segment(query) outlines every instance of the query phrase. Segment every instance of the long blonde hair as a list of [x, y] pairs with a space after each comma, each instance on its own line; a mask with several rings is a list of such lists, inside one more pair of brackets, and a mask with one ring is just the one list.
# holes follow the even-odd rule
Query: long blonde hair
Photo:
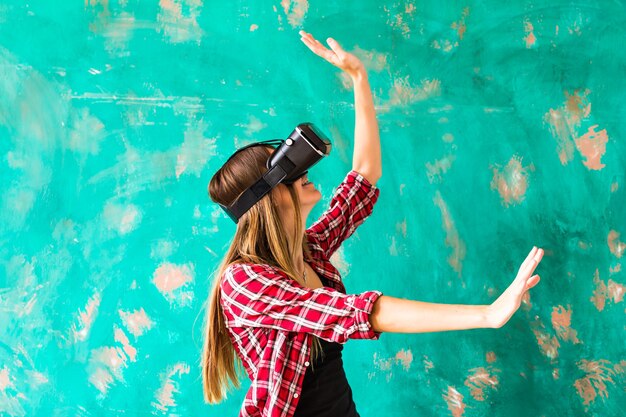
[[[201, 368], [205, 401], [212, 404], [218, 403], [227, 396], [230, 381], [235, 389], [240, 385], [238, 373], [243, 367], [241, 360], [237, 355], [226, 330], [220, 299], [220, 281], [226, 268], [233, 263], [253, 263], [268, 264], [281, 269], [292, 279], [296, 280], [298, 274], [293, 261], [297, 250], [302, 250], [306, 259], [310, 259], [310, 253], [305, 236], [300, 230], [302, 222], [299, 198], [293, 185], [279, 184], [278, 187], [286, 187], [291, 197], [295, 214], [295, 240], [290, 248], [285, 228], [277, 209], [278, 196], [276, 188], [267, 194], [239, 219], [234, 237], [224, 257], [212, 276], [212, 285], [204, 327], [204, 340], [201, 361]], [[267, 171], [265, 164], [269, 155], [267, 146], [253, 146], [235, 154], [211, 178], [208, 189], [209, 196], [212, 201], [227, 206]], [[312, 351], [313, 359], [321, 353], [321, 346], [317, 337], [313, 337]]]

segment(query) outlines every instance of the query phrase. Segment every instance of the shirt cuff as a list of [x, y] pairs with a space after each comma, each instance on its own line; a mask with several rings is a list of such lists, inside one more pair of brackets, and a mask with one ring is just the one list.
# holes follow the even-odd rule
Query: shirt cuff
[[355, 314], [355, 319], [353, 332], [351, 338], [356, 339], [367, 339], [378, 340], [382, 332], [378, 332], [374, 331], [369, 320], [369, 317], [373, 308], [375, 301], [382, 295], [381, 291], [374, 290], [370, 291], [366, 291], [357, 295], [350, 296], [347, 301], [356, 311]]
[[378, 187], [372, 184], [361, 174], [357, 171], [355, 170], [351, 170], [348, 174], [348, 182], [357, 182], [363, 185], [363, 187], [367, 189], [371, 189], [373, 191], [378, 189]]

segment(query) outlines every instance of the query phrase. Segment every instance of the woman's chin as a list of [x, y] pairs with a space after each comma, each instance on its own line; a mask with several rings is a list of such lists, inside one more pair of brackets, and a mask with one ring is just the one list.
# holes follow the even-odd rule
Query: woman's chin
[[321, 200], [321, 193], [317, 190], [315, 190], [315, 193], [311, 192], [310, 195], [307, 195], [308, 198], [304, 197], [305, 198], [301, 198], [301, 205], [303, 206], [312, 207], [316, 204]]

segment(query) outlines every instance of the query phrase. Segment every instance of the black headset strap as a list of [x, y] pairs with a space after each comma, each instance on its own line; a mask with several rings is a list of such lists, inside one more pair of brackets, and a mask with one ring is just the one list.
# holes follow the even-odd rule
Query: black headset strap
[[246, 212], [273, 188], [280, 183], [295, 166], [295, 164], [283, 155], [272, 168], [267, 171], [263, 176], [247, 189], [242, 194], [234, 203], [227, 207], [222, 206], [234, 222], [238, 223], [239, 218]]

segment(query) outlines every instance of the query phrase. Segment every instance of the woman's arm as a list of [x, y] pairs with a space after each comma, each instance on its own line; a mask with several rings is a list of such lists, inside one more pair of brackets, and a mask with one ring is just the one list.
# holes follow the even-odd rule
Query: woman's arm
[[374, 186], [382, 174], [382, 168], [381, 153], [379, 129], [376, 116], [373, 100], [366, 70], [363, 67], [352, 76], [354, 88], [355, 112], [355, 135], [353, 161], [353, 169], [362, 174]]
[[533, 247], [525, 260], [522, 264], [515, 279], [496, 301], [490, 305], [472, 305], [440, 304], [416, 301], [386, 296], [380, 296], [375, 302], [369, 319], [374, 331], [381, 332], [414, 333], [472, 329], [477, 328], [499, 328], [503, 326], [520, 306], [523, 295], [538, 283], [541, 278], [537, 275], [531, 276], [543, 256], [543, 249]]
[[374, 186], [382, 174], [382, 167], [379, 130], [372, 96], [366, 70], [362, 62], [354, 55], [345, 51], [333, 38], [327, 38], [327, 42], [331, 49], [326, 48], [309, 33], [300, 30], [301, 40], [316, 54], [342, 70], [351, 78], [354, 86], [355, 114], [355, 132], [353, 162], [353, 168], [367, 179]]
[[398, 298], [382, 295], [375, 303], [370, 318], [370, 322], [374, 330], [378, 332], [412, 333], [435, 332], [489, 327], [487, 315], [487, 305], [464, 305], [431, 303]]
[[380, 147], [380, 135], [376, 118], [376, 111], [374, 108], [374, 103], [366, 70], [363, 68], [352, 76], [352, 82], [354, 85], [354, 154], [352, 158], [352, 169], [359, 172], [374, 186], [382, 174], [382, 165]]

